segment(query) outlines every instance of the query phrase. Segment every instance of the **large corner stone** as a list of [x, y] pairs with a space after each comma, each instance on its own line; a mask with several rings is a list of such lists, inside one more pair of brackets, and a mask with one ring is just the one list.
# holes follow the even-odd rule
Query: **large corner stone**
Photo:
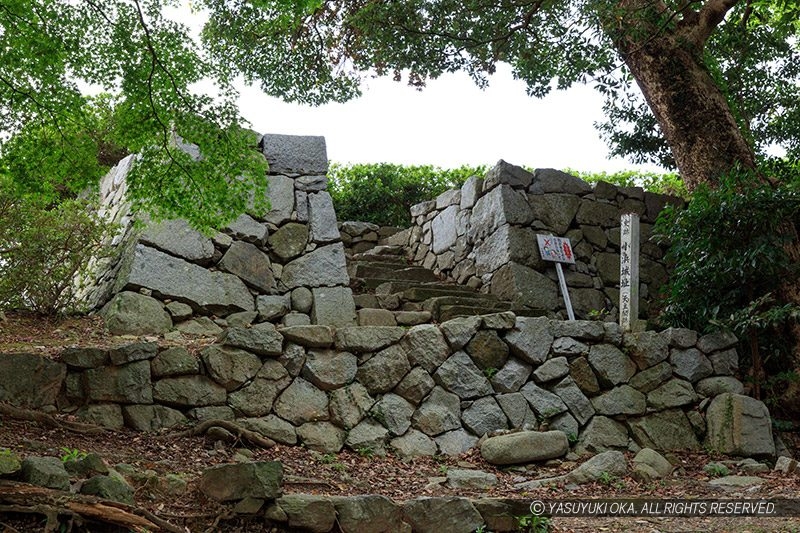
[[707, 427], [706, 444], [713, 449], [721, 453], [748, 457], [755, 456], [774, 456], [776, 451], [772, 435], [771, 421], [768, 409], [764, 403], [753, 398], [739, 394], [724, 393], [713, 399], [706, 413]]
[[475, 248], [476, 273], [479, 276], [496, 271], [502, 266], [511, 261], [536, 269], [541, 267], [544, 263], [539, 254], [535, 234], [531, 228], [507, 225], [503, 225], [489, 236]]
[[269, 173], [274, 174], [278, 173], [293, 174], [326, 174], [328, 166], [325, 137], [319, 136], [307, 136], [276, 134], [265, 134], [261, 139], [259, 147], [269, 163]]
[[301, 286], [312, 287], [333, 286], [340, 285], [344, 286], [349, 285], [350, 280], [347, 271], [343, 243], [336, 243], [331, 245], [320, 247], [309, 253], [304, 255], [284, 266], [281, 279], [288, 289], [293, 289]]
[[141, 288], [146, 288], [163, 297], [187, 303], [197, 310], [203, 310], [210, 313], [227, 314], [239, 311], [254, 311], [254, 298], [241, 280], [233, 275], [217, 271], [212, 272], [192, 263], [176, 258], [147, 246], [137, 245], [133, 256], [123, 268], [117, 282], [118, 291], [126, 288], [136, 291]]
[[492, 278], [490, 292], [501, 299], [511, 301], [539, 309], [557, 309], [560, 304], [556, 283], [548, 277], [526, 266], [514, 262], [510, 262], [498, 269]]
[[192, 227], [185, 220], [180, 219], [176, 220], [169, 220], [147, 226], [140, 238], [140, 242], [191, 262], [206, 264], [210, 262], [214, 254], [214, 246], [211, 239], [203, 235]]
[[469, 236], [474, 242], [490, 235], [498, 228], [504, 224], [525, 225], [530, 223], [533, 218], [527, 199], [524, 193], [516, 191], [508, 185], [499, 185], [478, 199], [473, 209]]

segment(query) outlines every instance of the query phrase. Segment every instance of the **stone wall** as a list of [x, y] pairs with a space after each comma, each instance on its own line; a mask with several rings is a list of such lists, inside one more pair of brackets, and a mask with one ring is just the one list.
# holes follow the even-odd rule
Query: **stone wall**
[[[683, 329], [623, 334], [615, 323], [519, 317], [509, 312], [411, 327], [335, 327], [316, 325], [277, 327], [270, 323], [225, 329], [217, 341], [195, 355], [180, 347], [161, 347], [150, 341], [109, 348], [72, 348], [64, 351], [58, 364], [38, 356], [0, 355], [0, 393], [0, 400], [39, 408], [54, 404], [87, 420], [113, 427], [127, 426], [145, 431], [180, 425], [188, 419], [237, 419], [248, 428], [284, 444], [298, 444], [327, 453], [348, 449], [393, 450], [403, 456], [461, 453], [476, 445], [481, 436], [505, 429], [561, 430], [580, 453], [646, 447], [664, 450], [698, 449], [703, 441], [720, 452], [747, 455], [774, 455], [769, 415], [762, 403], [742, 395], [743, 386], [733, 375], [739, 367], [734, 337], [725, 334], [699, 335]], [[40, 371], [28, 373], [3, 371], [4, 366], [24, 364]]]
[[357, 254], [368, 252], [374, 248], [381, 242], [390, 237], [402, 231], [404, 228], [389, 226], [381, 226], [372, 223], [356, 221], [345, 221], [339, 223], [339, 229], [342, 241], [344, 243], [346, 255], [351, 256]]
[[[85, 291], [84, 298], [90, 308], [97, 308], [113, 297], [106, 309], [149, 306], [165, 326], [156, 327], [157, 331], [167, 331], [175, 323], [195, 315], [227, 316], [242, 313], [258, 314], [259, 320], [295, 324], [354, 325], [355, 311], [346, 268], [344, 251], [331, 198], [327, 191], [327, 158], [324, 138], [281, 135], [264, 135], [258, 147], [269, 161], [268, 190], [270, 209], [267, 213], [245, 213], [221, 232], [209, 237], [197, 232], [183, 220], [171, 220], [156, 224], [146, 223], [142, 229], [135, 228], [129, 204], [125, 201], [126, 176], [135, 158], [131, 156], [120, 162], [103, 180], [100, 186], [102, 213], [123, 226], [111, 244], [120, 251], [115, 260], [97, 266], [97, 280]], [[166, 305], [166, 313], [150, 300], [151, 296]], [[118, 325], [119, 333], [137, 333], [136, 328], [125, 332], [125, 325]]]
[[532, 173], [501, 160], [486, 176], [469, 178], [460, 189], [447, 191], [436, 198], [411, 207], [413, 225], [406, 233], [393, 237], [393, 242], [405, 244], [413, 261], [455, 280], [499, 297], [531, 307], [564, 314], [563, 300], [559, 292], [554, 265], [543, 261], [539, 255], [536, 234], [550, 234], [570, 238], [577, 262], [565, 272], [576, 316], [586, 318], [592, 312], [607, 312], [611, 320], [616, 318], [619, 299], [619, 276], [620, 214], [634, 212], [641, 216], [640, 315], [645, 319], [660, 287], [668, 276], [663, 260], [664, 250], [650, 240], [653, 224], [658, 214], [667, 203], [681, 203], [679, 198], [645, 192], [639, 187], [618, 187], [601, 181], [593, 187], [576, 177], [551, 169], [539, 169]]

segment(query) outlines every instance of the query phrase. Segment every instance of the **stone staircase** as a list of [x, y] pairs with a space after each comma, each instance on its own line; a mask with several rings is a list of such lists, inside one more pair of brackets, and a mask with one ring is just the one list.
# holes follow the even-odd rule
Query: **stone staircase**
[[541, 316], [547, 314], [543, 310], [531, 308], [499, 299], [492, 295], [482, 293], [471, 287], [441, 279], [430, 269], [409, 264], [402, 246], [387, 244], [380, 244], [369, 250], [348, 256], [348, 269], [357, 309], [360, 325], [412, 325], [430, 322], [440, 323], [456, 317], [488, 314], [512, 310], [518, 315], [529, 316]]

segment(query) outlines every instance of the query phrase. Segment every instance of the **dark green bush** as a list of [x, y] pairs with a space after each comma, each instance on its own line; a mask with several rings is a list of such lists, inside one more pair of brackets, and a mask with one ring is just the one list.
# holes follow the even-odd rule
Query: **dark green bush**
[[354, 220], [392, 226], [408, 227], [411, 221], [409, 211], [411, 206], [417, 203], [433, 199], [446, 190], [459, 187], [472, 175], [484, 176], [487, 167], [474, 167], [464, 166], [454, 169], [443, 169], [429, 165], [417, 166], [406, 166], [386, 163], [376, 164], [361, 164], [343, 165], [333, 163], [328, 171], [329, 187], [339, 221]]
[[786, 370], [787, 358], [785, 326], [798, 316], [798, 306], [784, 296], [785, 288], [798, 279], [798, 265], [790, 258], [790, 251], [798, 246], [795, 224], [800, 214], [800, 193], [797, 188], [797, 181], [786, 181], [774, 186], [748, 172], [736, 171], [723, 178], [717, 188], [698, 187], [685, 209], [668, 208], [662, 213], [655, 227], [655, 235], [670, 244], [667, 258], [672, 264], [672, 274], [668, 284], [659, 321], [666, 326], [686, 327], [704, 332], [722, 329], [732, 330], [743, 342], [744, 354], [750, 357], [758, 387], [763, 363], [775, 372]]
[[103, 239], [112, 226], [97, 217], [85, 202], [78, 200], [67, 200], [55, 205], [49, 205], [35, 197], [21, 197], [13, 193], [11, 189], [0, 184], [0, 308], [25, 309], [48, 315], [56, 315], [74, 310], [81, 279], [86, 275], [91, 258], [104, 255]]

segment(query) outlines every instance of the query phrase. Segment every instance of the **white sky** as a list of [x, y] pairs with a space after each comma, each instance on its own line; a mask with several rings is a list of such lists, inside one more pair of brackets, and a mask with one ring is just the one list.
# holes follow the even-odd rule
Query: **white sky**
[[[430, 164], [448, 168], [464, 165], [492, 165], [501, 159], [513, 164], [538, 168], [567, 168], [591, 172], [637, 169], [663, 172], [655, 165], [634, 165], [620, 158], [609, 159], [608, 149], [593, 124], [602, 120], [602, 99], [597, 92], [586, 86], [577, 86], [567, 91], [554, 91], [544, 99], [527, 97], [523, 83], [513, 79], [509, 65], [500, 64], [487, 89], [481, 90], [463, 73], [447, 75], [432, 81], [421, 91], [387, 78], [373, 79], [362, 87], [363, 97], [344, 104], [330, 104], [318, 107], [296, 105], [266, 96], [257, 88], [240, 85], [240, 110], [255, 130], [261, 133], [320, 135], [325, 136], [329, 160], [341, 163], [365, 163]], [[174, 18], [188, 25], [198, 32], [207, 16], [189, 10], [190, 0], [183, 0], [181, 7], [174, 8]]]
[[593, 171], [614, 171], [628, 169], [663, 170], [654, 166], [637, 166], [619, 158], [608, 158], [608, 149], [592, 124], [603, 119], [601, 96], [588, 86], [578, 86], [566, 91], [554, 91], [544, 99], [527, 97], [523, 82], [513, 79], [509, 65], [500, 65], [487, 90], [480, 90], [465, 74], [447, 75], [432, 81], [421, 91], [387, 78], [373, 79], [363, 87], [363, 97], [344, 104], [330, 104], [318, 107], [289, 104], [264, 95], [256, 88], [241, 87], [241, 111], [255, 130], [264, 133], [323, 135], [326, 139], [329, 160], [343, 163], [389, 162], [403, 164], [432, 164], [447, 168], [463, 165], [493, 164], [500, 158], [514, 164], [542, 168], [549, 167]]

